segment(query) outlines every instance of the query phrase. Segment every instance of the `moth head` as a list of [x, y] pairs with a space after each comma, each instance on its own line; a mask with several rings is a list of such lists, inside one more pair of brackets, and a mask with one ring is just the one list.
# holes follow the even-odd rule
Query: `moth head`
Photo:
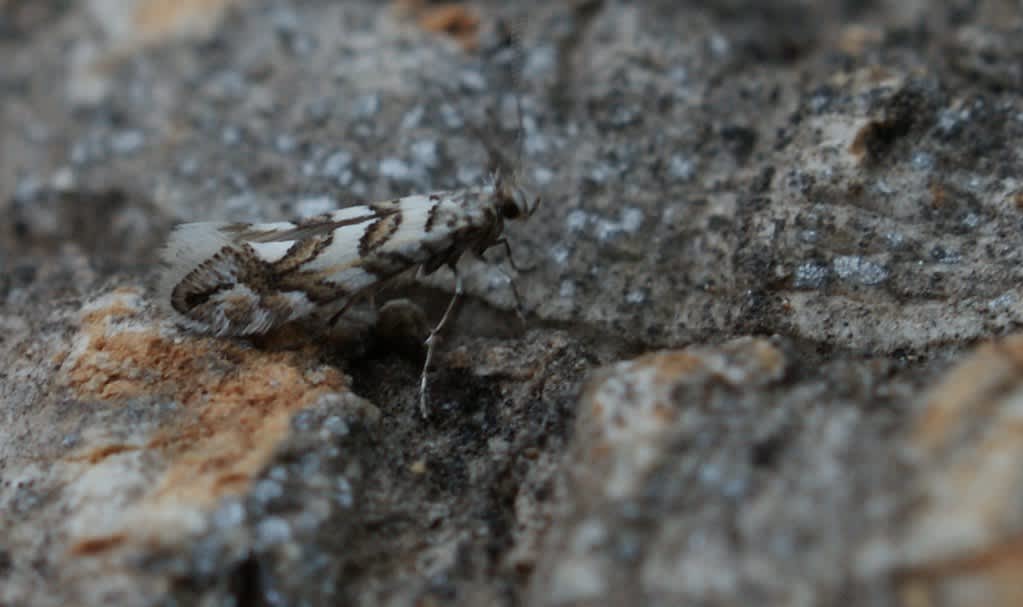
[[495, 178], [495, 190], [497, 207], [503, 218], [511, 220], [526, 218], [532, 215], [540, 204], [540, 197], [531, 197], [518, 183], [514, 178], [503, 178], [499, 172]]

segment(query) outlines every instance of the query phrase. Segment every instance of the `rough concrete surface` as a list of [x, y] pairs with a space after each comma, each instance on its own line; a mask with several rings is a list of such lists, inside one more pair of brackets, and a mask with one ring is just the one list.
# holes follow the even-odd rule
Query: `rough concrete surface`
[[[1020, 174], [1023, 133], [1023, 6], [1007, 0], [922, 2], [583, 0], [504, 2], [209, 0], [0, 0], [0, 430], [0, 605], [866, 605], [910, 607], [1023, 604], [1023, 333], [1023, 179]], [[280, 220], [359, 202], [478, 184], [492, 169], [493, 148], [502, 149], [543, 204], [530, 222], [507, 226], [518, 273], [498, 248], [485, 261], [463, 259], [468, 295], [442, 341], [430, 377], [431, 418], [417, 416], [422, 327], [439, 319], [454, 286], [450, 272], [398, 283], [378, 298], [378, 321], [347, 332], [303, 322], [257, 339], [216, 339], [180, 328], [157, 295], [159, 248], [172, 224], [193, 220]], [[520, 292], [526, 318], [518, 318], [509, 274]]]

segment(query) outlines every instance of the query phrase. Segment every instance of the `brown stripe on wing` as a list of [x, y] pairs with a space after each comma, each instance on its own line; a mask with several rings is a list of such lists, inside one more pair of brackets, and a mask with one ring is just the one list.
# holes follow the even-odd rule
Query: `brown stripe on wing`
[[171, 304], [174, 309], [187, 316], [192, 309], [205, 303], [212, 297], [222, 291], [228, 290], [239, 284], [244, 284], [257, 293], [266, 293], [271, 274], [267, 264], [259, 259], [252, 247], [244, 246], [241, 250], [230, 246], [226, 246], [186, 275], [171, 291]]
[[431, 207], [428, 213], [427, 219], [424, 225], [424, 232], [429, 233], [432, 231], [440, 205], [440, 201], [441, 199], [439, 195], [434, 194], [429, 196], [429, 199], [431, 203]]
[[332, 233], [337, 228], [371, 222], [387, 215], [397, 213], [399, 209], [379, 209], [375, 208], [363, 214], [342, 220], [331, 220], [329, 214], [317, 216], [295, 222], [293, 228], [282, 230], [259, 230], [259, 224], [234, 224], [221, 229], [226, 233], [230, 233], [234, 241], [273, 242], [295, 240], [303, 240], [307, 238]]
[[361, 259], [359, 266], [363, 269], [375, 275], [381, 280], [386, 280], [391, 277], [402, 272], [419, 265], [418, 261], [398, 251], [386, 251], [378, 250]]
[[343, 285], [327, 280], [322, 273], [314, 271], [312, 272], [295, 272], [278, 277], [274, 282], [275, 288], [282, 292], [299, 291], [305, 294], [308, 299], [315, 304], [319, 305], [355, 294], [357, 290], [346, 289]]
[[369, 256], [369, 254], [383, 246], [398, 230], [402, 222], [403, 216], [399, 211], [382, 217], [368, 227], [360, 239], [358, 249], [360, 257], [365, 258]]
[[274, 272], [281, 274], [285, 274], [295, 271], [305, 264], [316, 258], [326, 248], [333, 242], [335, 231], [330, 231], [325, 233], [312, 236], [296, 241], [288, 250], [283, 257], [272, 264]]

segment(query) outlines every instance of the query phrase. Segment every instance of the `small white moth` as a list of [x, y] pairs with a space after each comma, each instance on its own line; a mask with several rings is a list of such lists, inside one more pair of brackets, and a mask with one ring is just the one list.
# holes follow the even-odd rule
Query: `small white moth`
[[427, 275], [446, 265], [456, 275], [456, 290], [443, 316], [426, 339], [427, 352], [421, 380], [420, 410], [426, 416], [427, 369], [431, 363], [436, 335], [446, 322], [463, 287], [455, 265], [465, 252], [479, 257], [492, 246], [508, 244], [502, 235], [505, 220], [525, 219], [534, 213], [541, 199], [528, 197], [514, 179], [497, 174], [490, 183], [474, 188], [412, 196], [347, 208], [295, 222], [255, 223], [206, 222], [181, 224], [172, 232], [162, 255], [167, 268], [162, 280], [162, 296], [190, 328], [220, 336], [258, 335], [329, 305], [341, 305], [331, 323], [360, 298], [370, 296], [391, 279], [415, 267]]

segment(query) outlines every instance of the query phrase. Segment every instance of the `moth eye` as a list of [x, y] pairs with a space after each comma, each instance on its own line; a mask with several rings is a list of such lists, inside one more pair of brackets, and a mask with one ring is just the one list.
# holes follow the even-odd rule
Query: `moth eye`
[[501, 207], [501, 213], [505, 219], [514, 219], [518, 218], [521, 214], [521, 210], [518, 205], [511, 201], [509, 201], [504, 203]]

